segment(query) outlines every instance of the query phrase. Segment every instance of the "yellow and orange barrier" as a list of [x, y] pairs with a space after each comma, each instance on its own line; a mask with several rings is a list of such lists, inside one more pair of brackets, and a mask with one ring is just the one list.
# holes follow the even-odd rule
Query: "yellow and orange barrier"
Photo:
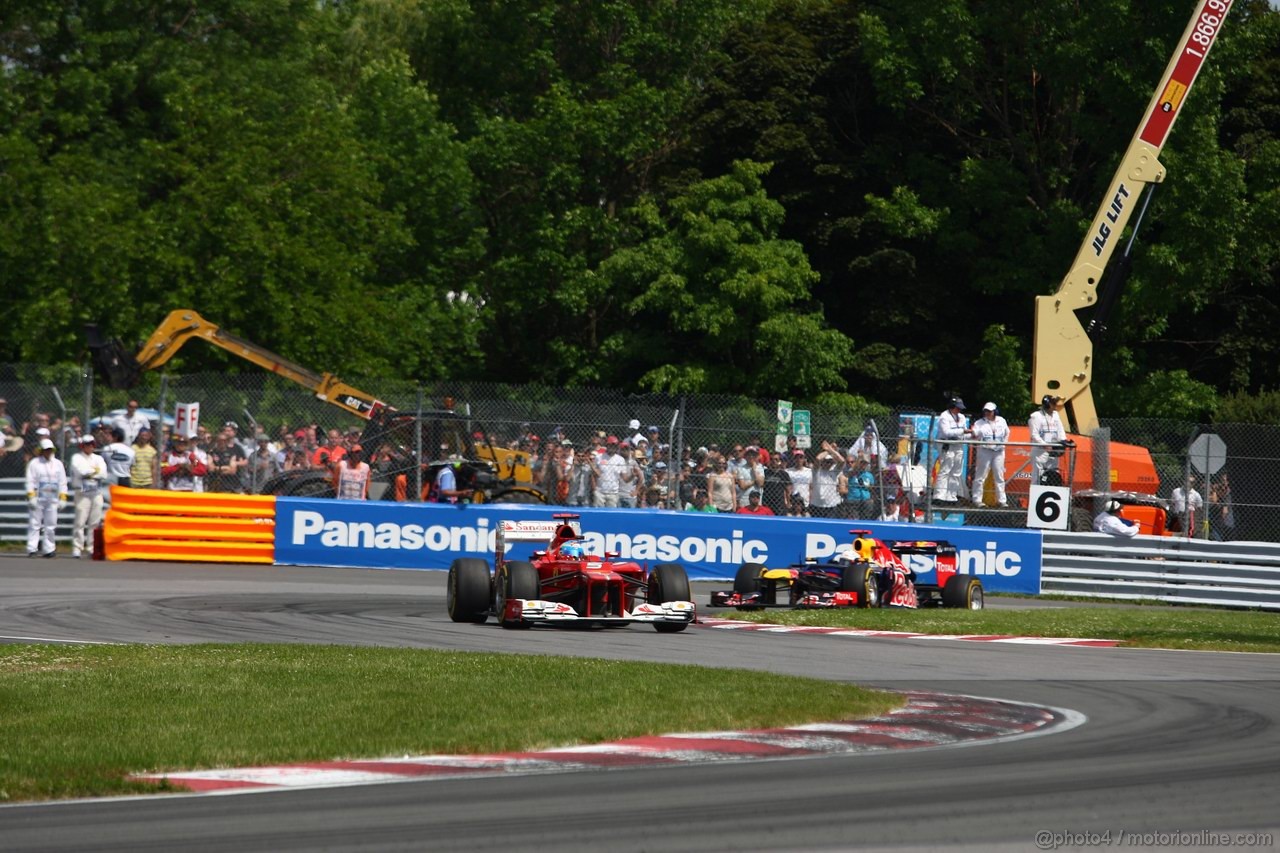
[[102, 533], [105, 557], [109, 560], [165, 560], [207, 562], [270, 563], [274, 562], [275, 496], [163, 491], [112, 486], [111, 491], [111, 508], [106, 514]]

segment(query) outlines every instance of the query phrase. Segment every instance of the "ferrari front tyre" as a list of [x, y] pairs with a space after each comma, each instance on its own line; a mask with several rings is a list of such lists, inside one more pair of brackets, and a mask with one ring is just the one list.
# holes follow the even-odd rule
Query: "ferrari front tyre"
[[447, 583], [447, 610], [453, 622], [461, 622], [482, 623], [486, 621], [490, 606], [490, 582], [488, 565], [483, 559], [473, 558], [459, 558], [452, 562], [449, 569]]
[[520, 561], [508, 561], [503, 564], [495, 581], [496, 590], [495, 611], [503, 628], [520, 629], [531, 627], [529, 623], [522, 620], [509, 620], [505, 619], [506, 602], [511, 599], [536, 600], [540, 593], [539, 577], [536, 569], [531, 563]]
[[[660, 604], [673, 601], [690, 601], [691, 597], [687, 575], [682, 566], [674, 563], [663, 563], [655, 566], [649, 575], [647, 601], [651, 604]], [[687, 626], [687, 622], [670, 623], [655, 622], [654, 627], [658, 632], [671, 633], [683, 631]]]
[[944, 607], [977, 610], [983, 609], [984, 603], [984, 596], [982, 584], [978, 579], [954, 574], [946, 583], [942, 591], [942, 602]]

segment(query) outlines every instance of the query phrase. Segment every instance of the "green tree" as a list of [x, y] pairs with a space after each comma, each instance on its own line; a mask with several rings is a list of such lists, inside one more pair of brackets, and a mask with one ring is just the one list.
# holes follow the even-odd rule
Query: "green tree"
[[637, 224], [644, 238], [635, 246], [618, 250], [599, 267], [599, 279], [614, 293], [633, 294], [626, 308], [639, 322], [617, 333], [614, 348], [623, 362], [634, 365], [641, 387], [665, 391], [738, 391], [751, 395], [789, 394], [801, 397], [843, 388], [842, 374], [852, 360], [852, 340], [828, 327], [809, 295], [815, 276], [799, 244], [776, 238], [784, 213], [781, 205], [767, 197], [760, 180], [769, 167], [740, 160], [729, 175], [696, 183], [663, 205], [647, 200], [636, 211]]

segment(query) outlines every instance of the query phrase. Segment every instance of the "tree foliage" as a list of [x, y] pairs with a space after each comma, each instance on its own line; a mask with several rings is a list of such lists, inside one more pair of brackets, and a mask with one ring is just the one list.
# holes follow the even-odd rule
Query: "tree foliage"
[[[362, 0], [332, 4], [288, 0], [0, 2], [0, 286], [10, 320], [0, 359], [67, 363], [81, 356], [81, 323], [98, 320], [126, 340], [141, 340], [171, 308], [191, 306], [226, 328], [316, 369], [397, 379], [468, 378], [841, 399], [855, 412], [882, 403], [931, 403], [947, 388], [1017, 409], [1025, 400], [1034, 296], [1057, 288], [1190, 11], [1182, 0], [1017, 3], [1012, 0], [728, 0], [566, 3], [561, 0]], [[1162, 157], [1170, 174], [1153, 199], [1109, 336], [1097, 346], [1096, 390], [1102, 413], [1202, 417], [1280, 385], [1275, 288], [1280, 249], [1280, 14], [1263, 0], [1238, 0]], [[221, 356], [183, 352], [192, 363]]]

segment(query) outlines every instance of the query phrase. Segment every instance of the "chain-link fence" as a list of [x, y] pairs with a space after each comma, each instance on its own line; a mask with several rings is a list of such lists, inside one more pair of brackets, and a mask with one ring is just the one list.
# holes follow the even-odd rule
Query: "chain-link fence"
[[[573, 473], [590, 467], [587, 460], [616, 442], [625, 467], [619, 467], [618, 505], [681, 508], [708, 502], [723, 511], [752, 506], [749, 492], [758, 488], [762, 504], [776, 514], [810, 514], [873, 520], [886, 517], [1008, 526], [1024, 526], [1030, 450], [1010, 444], [1005, 465], [1010, 478], [1010, 508], [991, 507], [991, 488], [972, 496], [973, 455], [965, 460], [961, 506], [934, 507], [939, 447], [930, 437], [936, 408], [916, 406], [851, 410], [797, 402], [794, 408], [809, 412], [809, 436], [779, 431], [777, 402], [720, 395], [629, 394], [610, 390], [459, 382], [419, 383], [372, 380], [351, 382], [403, 412], [451, 408], [462, 416], [473, 442], [514, 451], [528, 467], [520, 470], [551, 502], [582, 505], [599, 501], [601, 489], [613, 486], [611, 475]], [[234, 476], [212, 477], [205, 487], [258, 492], [281, 471], [322, 466], [327, 442], [354, 443], [366, 423], [283, 378], [267, 374], [146, 374], [139, 386], [123, 392], [96, 382], [89, 368], [0, 365], [0, 392], [17, 436], [4, 446], [11, 449], [43, 419], [65, 458], [75, 449], [74, 437], [121, 414], [131, 399], [170, 425], [177, 403], [200, 403], [200, 446], [211, 454], [228, 450], [216, 436], [225, 431], [243, 459]], [[1280, 541], [1280, 426], [1235, 424], [1209, 426], [1161, 420], [1118, 419], [1105, 422], [1111, 441], [1093, 440], [1089, 459], [1071, 454], [1062, 463], [1079, 469], [1066, 478], [1075, 489], [1135, 489], [1124, 470], [1126, 452], [1153, 473], [1140, 488], [1163, 500], [1181, 534], [1207, 538]], [[22, 477], [26, 453], [14, 448], [0, 455], [0, 477]], [[921, 468], [925, 479], [913, 515], [890, 500], [910, 489]], [[463, 448], [401, 447], [427, 461]], [[1074, 512], [1088, 519], [1097, 505], [1084, 501]], [[1024, 412], [1008, 414], [1010, 426], [1026, 425]], [[414, 487], [387, 496], [413, 496]]]

